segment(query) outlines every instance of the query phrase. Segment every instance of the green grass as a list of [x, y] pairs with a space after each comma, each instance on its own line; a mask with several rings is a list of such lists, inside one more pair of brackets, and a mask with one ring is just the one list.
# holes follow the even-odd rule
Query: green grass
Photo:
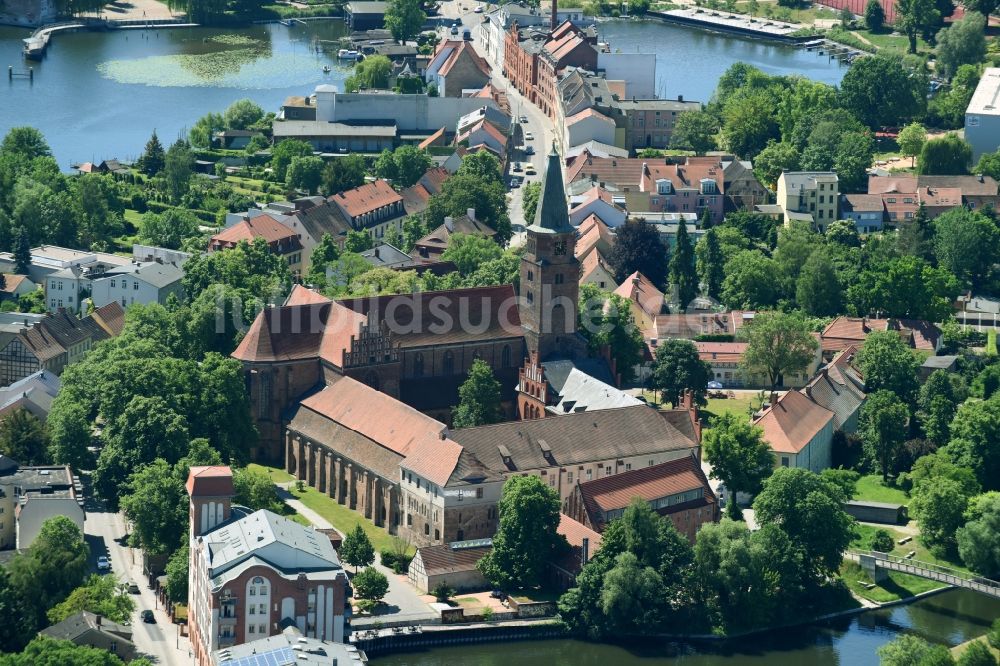
[[756, 398], [753, 396], [746, 396], [742, 395], [734, 399], [719, 399], [711, 398], [707, 400], [707, 405], [702, 411], [703, 418], [707, 423], [711, 423], [711, 417], [721, 416], [728, 413], [750, 420], [749, 409], [752, 403], [756, 407]]
[[851, 549], [868, 550], [870, 537], [878, 529], [885, 529], [893, 536], [894, 547], [890, 554], [899, 557], [904, 557], [911, 551], [915, 552], [913, 559], [919, 561], [935, 564], [952, 568], [960, 572], [971, 573], [958, 558], [952, 559], [939, 557], [934, 554], [920, 541], [919, 536], [916, 536], [905, 544], [899, 545], [898, 541], [908, 535], [901, 531], [890, 526], [877, 527], [872, 525], [858, 524], [856, 528], [857, 535], [851, 544]]
[[253, 463], [249, 464], [246, 468], [251, 471], [266, 473], [276, 483], [284, 483], [294, 481], [296, 478], [282, 469]]
[[855, 499], [861, 501], [866, 501], [901, 504], [905, 505], [909, 503], [909, 499], [902, 490], [884, 485], [880, 475], [874, 474], [861, 477], [857, 484], [857, 492]]
[[952, 656], [957, 660], [968, 648], [971, 643], [976, 642], [982, 642], [996, 659], [1000, 659], [1000, 650], [994, 648], [989, 645], [985, 638], [981, 637], [968, 641], [964, 642], [952, 648], [951, 651]]
[[944, 586], [939, 582], [896, 572], [889, 572], [887, 579], [873, 588], [867, 590], [865, 584], [873, 582], [869, 575], [856, 562], [846, 561], [842, 564], [840, 571], [841, 578], [854, 594], [878, 603], [886, 603], [914, 596]]
[[[879, 51], [895, 53], [901, 55], [907, 54], [909, 43], [908, 39], [905, 35], [891, 32], [879, 32], [873, 33], [862, 26], [855, 31], [880, 49]], [[921, 54], [927, 54], [932, 52], [933, 48], [925, 41], [918, 37], [917, 44], [917, 51]]]
[[131, 209], [124, 209], [124, 217], [125, 221], [137, 228], [142, 217], [142, 214], [135, 210]]

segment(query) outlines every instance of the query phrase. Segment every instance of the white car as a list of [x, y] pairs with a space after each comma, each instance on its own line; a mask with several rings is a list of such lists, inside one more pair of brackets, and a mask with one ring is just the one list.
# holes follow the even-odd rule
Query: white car
[[524, 138], [525, 141], [532, 141], [534, 138], [533, 133], [529, 131], [525, 133]]
[[482, 5], [478, 5], [474, 10], [474, 13], [483, 13], [484, 10]]
[[102, 555], [98, 557], [97, 563], [97, 567], [99, 571], [109, 570], [111, 568], [111, 564], [107, 556]]

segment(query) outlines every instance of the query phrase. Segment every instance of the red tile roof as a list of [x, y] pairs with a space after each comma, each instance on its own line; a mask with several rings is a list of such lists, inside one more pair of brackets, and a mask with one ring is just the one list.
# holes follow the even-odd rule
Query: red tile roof
[[576, 548], [581, 548], [583, 543], [584, 538], [589, 539], [589, 553], [592, 558], [601, 545], [602, 538], [601, 534], [561, 512], [559, 525], [557, 527], [557, 533], [563, 535], [567, 540], [570, 545]]
[[240, 240], [249, 242], [258, 237], [263, 238], [269, 245], [281, 241], [289, 241], [291, 244], [289, 249], [298, 243], [298, 235], [291, 229], [268, 215], [259, 215], [240, 222], [212, 236], [210, 243], [210, 248], [214, 248], [218, 245], [225, 247], [234, 247]]
[[11, 273], [3, 273], [4, 280], [4, 284], [0, 291], [7, 293], [14, 293], [23, 281], [27, 279], [28, 276]]
[[259, 313], [249, 330], [231, 356], [245, 362], [265, 362], [303, 360], [314, 358], [322, 358], [342, 368], [343, 352], [349, 348], [352, 335], [357, 335], [366, 317], [334, 303], [328, 302], [312, 303], [267, 308]]
[[859, 318], [854, 317], [840, 316], [828, 324], [821, 334], [822, 347], [823, 351], [839, 351], [850, 345], [863, 343], [870, 331], [884, 331], [888, 329], [889, 320], [883, 319]]
[[302, 285], [295, 284], [283, 305], [288, 306], [327, 303], [331, 300], [314, 290]]
[[587, 108], [565, 119], [565, 124], [568, 126], [586, 118], [593, 117], [603, 121], [613, 126], [614, 125], [614, 121], [593, 108]]
[[442, 76], [446, 76], [463, 55], [470, 58], [477, 69], [486, 76], [490, 76], [491, 69], [488, 63], [481, 57], [478, 54], [468, 41], [460, 40], [454, 41], [448, 40], [439, 44], [435, 52], [435, 58], [446, 48], [451, 47], [451, 51], [446, 60], [441, 66], [438, 71]]
[[401, 195], [396, 192], [387, 181], [381, 179], [362, 185], [356, 188], [333, 195], [330, 199], [342, 207], [347, 214], [353, 218], [402, 201]]
[[575, 247], [575, 254], [578, 259], [587, 255], [596, 247], [600, 251], [609, 253], [614, 242], [614, 236], [607, 224], [596, 215], [592, 213], [582, 221], [578, 228], [579, 237]]
[[637, 304], [646, 313], [651, 316], [659, 315], [663, 310], [665, 305], [664, 294], [656, 288], [650, 280], [637, 271], [628, 277], [614, 290], [614, 294]]
[[742, 342], [703, 342], [695, 341], [694, 344], [698, 351], [700, 359], [711, 364], [714, 362], [728, 362], [737, 363], [741, 362], [748, 346], [748, 343]]
[[459, 462], [463, 447], [452, 440], [431, 434], [414, 443], [401, 466], [442, 487], [447, 485]]
[[782, 453], [797, 453], [807, 446], [822, 429], [833, 420], [834, 413], [814, 403], [798, 391], [788, 391], [773, 405], [754, 421], [754, 425], [762, 428], [764, 438], [774, 451]]
[[186, 486], [188, 494], [192, 497], [231, 497], [235, 495], [232, 470], [229, 466], [195, 466], [190, 468]]
[[111, 301], [105, 305], [95, 309], [90, 315], [110, 336], [115, 337], [121, 334], [125, 325], [125, 311], [118, 301]]

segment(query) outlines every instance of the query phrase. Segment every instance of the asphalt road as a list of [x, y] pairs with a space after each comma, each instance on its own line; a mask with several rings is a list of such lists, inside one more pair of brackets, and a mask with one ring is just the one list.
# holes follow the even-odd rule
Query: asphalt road
[[[140, 595], [132, 595], [136, 603], [136, 609], [132, 618], [133, 639], [139, 651], [149, 657], [154, 663], [166, 666], [190, 666], [195, 663], [190, 654], [187, 638], [179, 635], [179, 627], [173, 624], [163, 608], [159, 606], [153, 591], [149, 589], [142, 574], [140, 552], [125, 545], [125, 522], [122, 515], [109, 512], [91, 499], [88, 503], [84, 528], [86, 541], [90, 547], [93, 571], [97, 573], [96, 564], [99, 555], [107, 555], [111, 561], [111, 571], [107, 573], [122, 581], [136, 581], [140, 590]], [[146, 609], [153, 609], [156, 619], [156, 624], [147, 624], [141, 621], [140, 612]]]

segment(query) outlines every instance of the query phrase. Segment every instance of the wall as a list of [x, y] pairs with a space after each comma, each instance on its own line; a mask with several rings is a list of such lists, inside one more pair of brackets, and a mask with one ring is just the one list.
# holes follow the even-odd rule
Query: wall
[[57, 516], [65, 516], [74, 522], [79, 528], [82, 534], [84, 527], [84, 512], [75, 499], [71, 498], [40, 498], [36, 496], [32, 496], [21, 506], [17, 522], [17, 540], [18, 548], [26, 548], [30, 546], [38, 535], [45, 520]]
[[1000, 145], [1000, 115], [965, 114], [965, 138], [972, 147], [972, 163], [976, 164], [983, 153], [996, 151]]
[[429, 97], [425, 95], [405, 95], [341, 93], [316, 90], [317, 119], [326, 122], [360, 122], [369, 123], [376, 119], [395, 121], [400, 131], [419, 130], [435, 130], [445, 127], [452, 127], [460, 117], [484, 106], [497, 107], [493, 99], [469, 98]]
[[596, 117], [589, 117], [578, 120], [572, 124], [566, 126], [564, 139], [566, 147], [571, 148], [593, 140], [605, 144], [614, 145], [616, 129], [612, 123]]
[[[113, 301], [119, 302], [126, 308], [133, 304], [165, 303], [170, 293], [176, 293], [180, 298], [181, 292], [181, 285], [180, 281], [161, 290], [142, 280], [129, 279], [121, 275], [95, 280], [92, 284], [92, 298], [95, 307], [101, 307]], [[139, 289], [134, 289], [137, 283]]]
[[604, 70], [607, 80], [626, 80], [625, 96], [649, 99], [657, 98], [656, 89], [656, 54], [624, 53], [610, 53], [598, 52], [597, 69]]

